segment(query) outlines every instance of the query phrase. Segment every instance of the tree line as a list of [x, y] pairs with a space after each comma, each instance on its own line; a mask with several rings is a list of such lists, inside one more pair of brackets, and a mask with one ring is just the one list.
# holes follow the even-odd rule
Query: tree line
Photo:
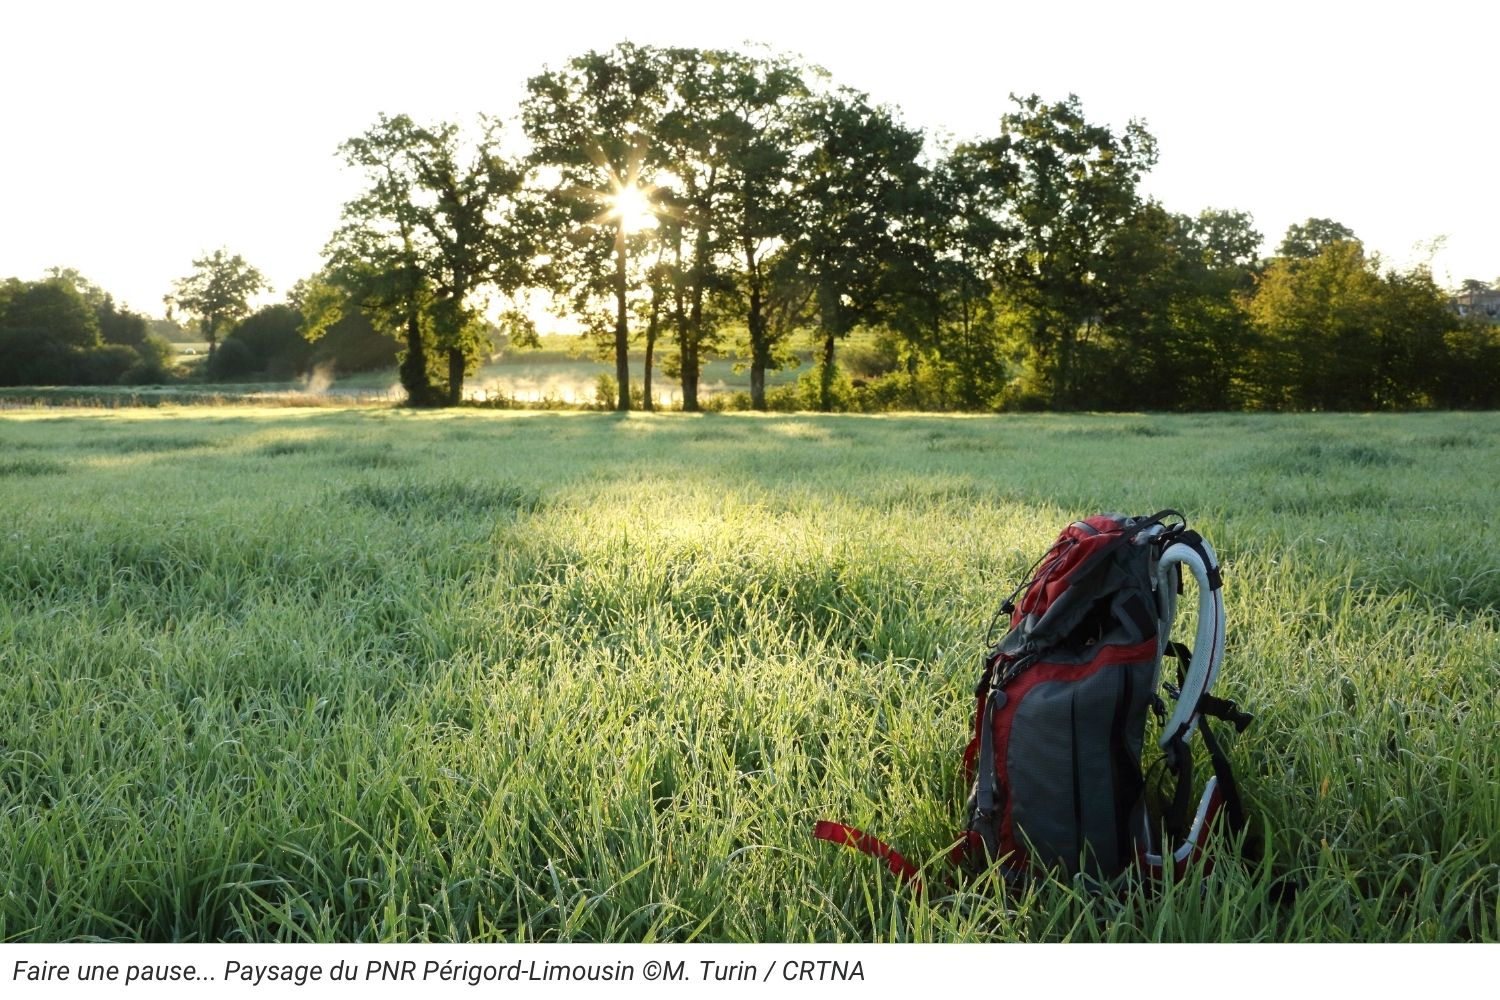
[[51, 268], [43, 279], [27, 282], [12, 277], [0, 284], [0, 385], [27, 385], [148, 383], [166, 380], [172, 348], [144, 316], [117, 306], [112, 296], [73, 269]]
[[[143, 385], [173, 383], [182, 378], [173, 362], [174, 342], [203, 340], [210, 349], [200, 374], [213, 381], [260, 377], [279, 382], [326, 365], [347, 372], [389, 368], [397, 362], [397, 344], [357, 311], [329, 324], [318, 344], [307, 340], [303, 298], [311, 285], [300, 281], [282, 302], [252, 311], [249, 300], [268, 286], [261, 273], [241, 257], [220, 249], [194, 259], [192, 273], [177, 281], [165, 299], [167, 319], [153, 319], [116, 304], [112, 296], [73, 268], [51, 268], [42, 279], [27, 282], [12, 278], [0, 284], [0, 386], [49, 385]], [[173, 314], [189, 321], [185, 327]]]
[[[358, 321], [398, 346], [400, 379], [413, 405], [453, 405], [500, 335], [517, 344], [536, 340], [524, 297], [536, 290], [581, 323], [603, 356], [615, 359], [614, 407], [653, 406], [655, 378], [679, 380], [683, 410], [700, 409], [703, 361], [730, 351], [749, 369], [748, 405], [761, 410], [787, 401], [819, 409], [1360, 409], [1495, 406], [1500, 387], [1500, 334], [1481, 319], [1460, 317], [1425, 267], [1388, 268], [1339, 222], [1315, 218], [1291, 227], [1272, 257], [1257, 255], [1264, 238], [1246, 212], [1220, 209], [1177, 215], [1140, 193], [1141, 179], [1158, 161], [1157, 141], [1139, 120], [1117, 129], [1087, 120], [1079, 98], [1013, 97], [993, 136], [942, 146], [863, 94], [784, 54], [622, 45], [580, 56], [532, 77], [515, 116], [521, 142], [509, 142], [502, 120], [482, 117], [475, 128], [384, 115], [338, 151], [366, 182], [327, 244], [325, 269], [298, 286], [292, 300], [300, 334], [313, 345]], [[218, 332], [249, 321], [212, 308], [183, 280], [174, 294], [214, 346]], [[782, 399], [767, 389], [766, 375], [795, 363], [794, 337], [815, 345], [815, 365]], [[857, 330], [875, 343], [852, 365], [839, 363], [842, 347]], [[628, 353], [644, 348], [644, 386], [633, 386]], [[195, 262], [197, 277], [224, 272], [206, 259]]]

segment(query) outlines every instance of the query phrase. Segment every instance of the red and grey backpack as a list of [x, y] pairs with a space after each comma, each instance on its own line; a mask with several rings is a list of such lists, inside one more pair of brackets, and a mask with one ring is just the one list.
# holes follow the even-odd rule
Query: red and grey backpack
[[[1242, 732], [1252, 718], [1211, 692], [1224, 651], [1224, 610], [1219, 566], [1211, 546], [1174, 510], [1145, 517], [1100, 514], [1069, 525], [1035, 565], [1033, 574], [1001, 606], [995, 617], [1010, 615], [1009, 630], [983, 657], [973, 734], [963, 756], [970, 786], [966, 827], [949, 857], [969, 872], [997, 863], [1012, 882], [1049, 869], [1112, 878], [1134, 866], [1157, 874], [1167, 865], [1179, 872], [1201, 850], [1221, 811], [1236, 832], [1245, 820], [1228, 760], [1209, 727], [1207, 717], [1226, 719]], [[814, 836], [879, 856], [904, 880], [919, 882], [916, 867], [884, 843], [851, 827], [825, 821], [818, 824]], [[1152, 714], [1159, 722], [1160, 767], [1174, 789], [1148, 810], [1147, 773], [1142, 766], [1147, 723]], [[1196, 583], [1198, 609], [1195, 652], [1170, 638], [1185, 574]], [[1194, 808], [1192, 736], [1200, 733], [1213, 770]], [[1165, 657], [1177, 659], [1175, 682], [1160, 677]]]

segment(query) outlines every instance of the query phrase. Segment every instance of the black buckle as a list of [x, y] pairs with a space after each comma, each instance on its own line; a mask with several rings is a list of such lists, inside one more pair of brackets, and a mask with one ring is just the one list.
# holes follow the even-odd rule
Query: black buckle
[[1238, 733], [1243, 733], [1253, 722], [1255, 716], [1241, 710], [1235, 701], [1216, 697], [1205, 692], [1200, 698], [1195, 710], [1200, 714], [1230, 722]]

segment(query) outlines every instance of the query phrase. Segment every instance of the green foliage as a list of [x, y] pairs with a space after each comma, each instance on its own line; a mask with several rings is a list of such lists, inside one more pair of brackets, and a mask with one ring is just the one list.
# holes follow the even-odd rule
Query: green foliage
[[893, 372], [900, 362], [899, 352], [900, 344], [895, 335], [883, 334], [862, 343], [851, 343], [841, 351], [841, 364], [851, 377], [857, 379], [870, 379]]
[[136, 350], [123, 344], [101, 344], [81, 351], [77, 371], [77, 382], [86, 385], [111, 385], [120, 383], [126, 374], [140, 364], [140, 356]]
[[[694, 243], [694, 292], [712, 278], [727, 311], [744, 315], [753, 406], [766, 409], [766, 373], [788, 367], [787, 339], [802, 319], [811, 285], [788, 264], [785, 246], [795, 235], [802, 176], [795, 151], [807, 142], [807, 108], [816, 74], [789, 57], [766, 54], [749, 55], [715, 52], [704, 59], [711, 68], [706, 85], [690, 79], [679, 86], [693, 112], [680, 116], [688, 121], [690, 141], [674, 157], [675, 162], [707, 165], [707, 179], [692, 185], [688, 199], [699, 237]], [[678, 339], [685, 346], [693, 325], [691, 316]], [[704, 330], [695, 335], [708, 344]], [[719, 270], [709, 271], [716, 258]], [[706, 90], [713, 100], [699, 97]]]
[[1100, 315], [1080, 344], [1079, 370], [1092, 385], [1088, 402], [1099, 409], [1222, 410], [1239, 406], [1246, 359], [1253, 336], [1250, 321], [1239, 301], [1251, 286], [1248, 249], [1260, 240], [1239, 213], [1206, 212], [1196, 220], [1168, 213], [1153, 202], [1147, 202], [1125, 221], [1108, 241], [1100, 275]]
[[185, 343], [196, 343], [199, 339], [198, 335], [173, 319], [165, 318], [152, 318], [147, 320], [150, 333], [172, 344]]
[[226, 348], [231, 340], [246, 348], [246, 360], [234, 362], [233, 368], [248, 364], [248, 370], [215, 372], [211, 366], [210, 374], [237, 374], [263, 373], [271, 379], [287, 379], [303, 373], [309, 367], [310, 345], [303, 335], [304, 318], [300, 310], [289, 304], [277, 304], [264, 307], [251, 315], [236, 326], [222, 345]]
[[[766, 52], [623, 44], [582, 54], [530, 78], [518, 115], [531, 149], [524, 164], [502, 158], [493, 120], [468, 142], [454, 125], [386, 115], [339, 150], [369, 182], [328, 245], [328, 270], [297, 294], [309, 340], [360, 314], [374, 326], [368, 363], [390, 356], [386, 337], [400, 340], [399, 373], [411, 403], [456, 403], [464, 383], [497, 347], [483, 307], [487, 294], [536, 287], [585, 329], [596, 353], [614, 360], [615, 409], [633, 406], [632, 349], [645, 339], [649, 371], [680, 379], [682, 407], [698, 410], [704, 367], [731, 351], [749, 372], [751, 406], [768, 409], [767, 377], [798, 360], [793, 335], [810, 330], [818, 336], [819, 408], [1059, 409], [1412, 408], [1494, 398], [1457, 358], [1487, 360], [1486, 334], [1458, 331], [1430, 280], [1417, 272], [1360, 278], [1342, 292], [1310, 276], [1334, 277], [1324, 256], [1355, 243], [1348, 227], [1319, 217], [1291, 227], [1271, 261], [1257, 259], [1263, 236], [1245, 211], [1211, 208], [1187, 217], [1140, 198], [1139, 181], [1157, 163], [1157, 141], [1139, 120], [1117, 129], [1089, 121], [1076, 94], [1059, 101], [1016, 95], [996, 134], [937, 150], [897, 115], [793, 57]], [[857, 326], [885, 333], [891, 350], [838, 363], [839, 344]], [[519, 344], [536, 332], [507, 320]], [[775, 407], [802, 400], [797, 391], [783, 390]], [[1310, 268], [1308, 280], [1289, 281], [1298, 265]]]
[[1435, 391], [1435, 401], [1439, 406], [1470, 409], [1493, 408], [1500, 404], [1500, 326], [1486, 321], [1483, 316], [1469, 316], [1444, 336], [1444, 353], [1440, 361], [1442, 369]]
[[825, 411], [836, 408], [835, 343], [859, 325], [879, 320], [885, 305], [885, 261], [896, 258], [902, 250], [901, 230], [907, 216], [918, 203], [923, 173], [917, 161], [923, 144], [921, 134], [901, 124], [892, 110], [871, 105], [865, 95], [842, 89], [807, 102], [802, 127], [809, 150], [798, 160], [798, 212], [780, 267], [795, 268], [812, 289], [811, 299], [822, 338], [818, 408]]
[[1347, 227], [1333, 220], [1324, 218], [1310, 218], [1304, 223], [1290, 225], [1277, 251], [1277, 256], [1290, 259], [1306, 260], [1317, 257], [1333, 244], [1341, 242], [1358, 242], [1354, 232]]
[[0, 385], [96, 385], [165, 380], [170, 348], [159, 338], [148, 333], [145, 318], [115, 307], [111, 297], [72, 269], [54, 268], [46, 279], [28, 284], [12, 278], [0, 290]]
[[454, 123], [420, 126], [407, 115], [381, 116], [370, 129], [339, 147], [348, 165], [365, 171], [369, 186], [364, 194], [344, 205], [343, 224], [327, 245], [329, 267], [323, 283], [339, 287], [340, 294], [323, 294], [310, 305], [315, 315], [306, 332], [313, 338], [356, 306], [380, 327], [403, 338], [405, 348], [400, 365], [401, 380], [412, 405], [456, 404], [462, 397], [464, 380], [487, 355], [487, 330], [482, 318], [483, 294], [490, 289], [510, 290], [520, 285], [533, 249], [515, 202], [523, 176], [519, 165], [501, 155], [499, 125], [484, 119], [465, 156], [465, 138]]
[[[651, 199], [657, 188], [655, 173], [662, 160], [655, 134], [667, 100], [664, 79], [666, 59], [662, 51], [625, 42], [605, 52], [591, 51], [530, 79], [521, 109], [522, 124], [532, 146], [531, 164], [556, 176], [536, 206], [540, 244], [548, 261], [539, 274], [550, 291], [592, 319], [590, 328], [599, 344], [613, 351], [618, 396], [615, 408], [624, 411], [631, 407], [630, 373], [628, 365], [630, 294], [644, 279], [639, 262], [647, 238], [630, 232], [619, 202], [622, 195]], [[608, 324], [597, 321], [602, 301], [611, 301]]]
[[325, 330], [323, 337], [311, 347], [310, 362], [313, 366], [330, 366], [342, 373], [388, 370], [398, 363], [399, 342], [393, 337], [377, 329], [364, 312], [354, 311], [344, 316]]
[[[505, 346], [536, 342], [532, 317], [516, 307], [537, 289], [587, 331], [595, 351], [614, 360], [615, 409], [634, 406], [631, 365], [645, 339], [648, 371], [680, 380], [683, 409], [700, 409], [722, 358], [748, 372], [752, 408], [1007, 410], [1131, 409], [1174, 410], [1483, 407], [1500, 401], [1492, 330], [1459, 323], [1426, 271], [1382, 272], [1342, 223], [1319, 217], [1289, 227], [1273, 259], [1257, 259], [1263, 236], [1245, 211], [1210, 208], [1188, 217], [1141, 198], [1140, 179], [1157, 163], [1157, 142], [1139, 120], [1117, 129], [1089, 121], [1076, 94], [1059, 101], [1016, 95], [996, 134], [948, 145], [905, 125], [895, 109], [875, 104], [794, 56], [769, 52], [624, 44], [573, 57], [530, 78], [518, 117], [531, 148], [524, 162], [503, 156], [500, 126], [487, 117], [473, 130], [384, 114], [338, 151], [366, 180], [326, 247], [327, 266], [288, 296], [310, 350], [266, 317], [237, 334], [249, 349], [204, 370], [284, 379], [313, 367], [355, 373], [395, 364], [409, 403], [425, 406], [460, 402], [465, 383]], [[114, 378], [133, 383], [167, 380], [167, 355], [147, 330], [181, 341], [187, 333], [173, 321], [147, 324], [73, 269], [53, 268], [45, 282], [0, 287], [0, 381], [57, 384]], [[178, 281], [167, 303], [193, 316], [213, 355], [265, 282], [254, 268], [222, 249], [194, 260], [194, 273]], [[810, 405], [802, 388], [767, 389], [805, 358], [800, 333], [815, 336], [818, 393]], [[883, 336], [878, 354], [858, 347], [839, 363], [843, 340], [859, 327]], [[123, 352], [96, 353], [100, 341], [133, 349], [139, 359], [122, 369]], [[1461, 294], [1479, 294], [1487, 283], [1467, 278]], [[590, 371], [567, 392], [587, 397]]]
[[231, 256], [225, 247], [193, 259], [193, 272], [173, 282], [173, 292], [164, 298], [169, 311], [179, 308], [195, 319], [212, 355], [221, 335], [250, 313], [249, 300], [258, 293], [270, 289], [261, 273], [237, 254]]
[[127, 310], [117, 308], [111, 296], [105, 295], [101, 303], [95, 307], [101, 338], [106, 343], [127, 345], [139, 352], [146, 348], [148, 338], [152, 336], [148, 322], [145, 317]]
[[[617, 410], [620, 396], [619, 384], [612, 374], [598, 374], [594, 384], [594, 408], [604, 410]], [[633, 385], [630, 390], [631, 409], [643, 409], [644, 393], [642, 385]]]
[[1276, 409], [1374, 409], [1424, 406], [1443, 399], [1445, 382], [1454, 374], [1448, 356], [1450, 345], [1461, 348], [1463, 337], [1449, 338], [1460, 326], [1444, 295], [1424, 269], [1381, 273], [1378, 259], [1367, 257], [1357, 241], [1336, 239], [1309, 258], [1287, 257], [1271, 262], [1249, 307], [1261, 338], [1254, 364], [1253, 399], [1260, 406]]
[[63, 278], [52, 278], [19, 286], [7, 297], [1, 322], [6, 329], [15, 331], [29, 330], [61, 349], [84, 349], [96, 346], [100, 339], [100, 325], [95, 311], [71, 282]]
[[135, 385], [166, 382], [172, 379], [171, 363], [173, 355], [173, 347], [165, 338], [149, 332], [144, 339], [136, 348], [139, 360], [122, 375], [122, 382]]
[[231, 336], [225, 340], [218, 350], [209, 356], [205, 365], [207, 376], [214, 381], [235, 380], [247, 378], [262, 371], [260, 360], [248, 342]]
[[834, 369], [832, 377], [828, 378], [820, 365], [800, 375], [793, 384], [778, 386], [767, 391], [765, 409], [774, 412], [788, 413], [803, 411], [846, 412], [856, 408], [854, 382], [843, 369]]
[[1087, 121], [1077, 95], [1051, 105], [1035, 95], [1014, 99], [1018, 109], [1002, 118], [1000, 135], [975, 146], [984, 170], [979, 176], [993, 189], [989, 197], [1012, 238], [999, 267], [1000, 283], [1029, 320], [1029, 365], [1040, 380], [1050, 386], [1053, 408], [1070, 408], [1088, 404], [1081, 367], [1077, 363], [1080, 331], [1098, 315], [1103, 303], [1099, 275], [1104, 271], [1110, 242], [1135, 215], [1139, 204], [1137, 184], [1158, 159], [1156, 142], [1142, 123], [1132, 120], [1121, 134]]
[[399, 339], [377, 327], [363, 308], [351, 301], [349, 292], [321, 276], [299, 282], [296, 304], [304, 319], [299, 331], [311, 344], [310, 363], [316, 366], [331, 367], [341, 372], [362, 372], [392, 367], [399, 362]]
[[1204, 209], [1190, 226], [1193, 239], [1202, 248], [1207, 265], [1219, 269], [1248, 269], [1255, 261], [1263, 236], [1256, 228], [1252, 217], [1246, 211], [1211, 209]]

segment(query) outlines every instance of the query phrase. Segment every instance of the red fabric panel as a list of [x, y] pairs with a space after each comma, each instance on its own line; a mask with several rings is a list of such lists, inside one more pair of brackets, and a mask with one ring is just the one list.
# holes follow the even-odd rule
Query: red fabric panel
[[1064, 530], [1045, 557], [1035, 577], [1036, 583], [1028, 589], [1012, 618], [1012, 628], [1027, 614], [1041, 615], [1071, 584], [1071, 575], [1090, 555], [1119, 538], [1121, 523], [1101, 515], [1096, 515], [1083, 522], [1099, 532], [1095, 534], [1073, 524]]

